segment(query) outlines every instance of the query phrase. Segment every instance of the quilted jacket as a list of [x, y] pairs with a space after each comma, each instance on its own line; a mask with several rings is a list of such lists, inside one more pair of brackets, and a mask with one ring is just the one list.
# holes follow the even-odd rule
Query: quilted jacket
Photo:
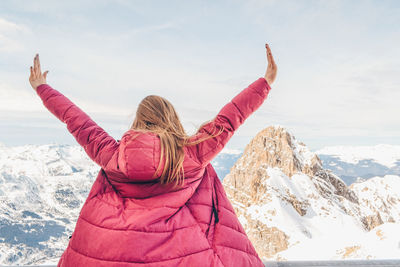
[[185, 146], [184, 166], [185, 180], [183, 187], [174, 189], [170, 186], [161, 186], [158, 179], [152, 178], [160, 160], [160, 139], [154, 132], [142, 133], [131, 141], [134, 130], [127, 130], [120, 140], [116, 140], [100, 127], [85, 113], [61, 93], [47, 84], [38, 85], [37, 92], [47, 109], [66, 125], [68, 130], [82, 147], [90, 158], [99, 165], [100, 171], [81, 210], [74, 230], [67, 246], [58, 263], [58, 267], [71, 266], [119, 266], [158, 266], [264, 266], [238, 219], [236, 214], [213, 167], [210, 162], [223, 148], [241, 124], [264, 102], [271, 88], [262, 76], [244, 89], [222, 108], [214, 119], [203, 126], [193, 138], [199, 138], [222, 126], [224, 130], [222, 134], [193, 146]]

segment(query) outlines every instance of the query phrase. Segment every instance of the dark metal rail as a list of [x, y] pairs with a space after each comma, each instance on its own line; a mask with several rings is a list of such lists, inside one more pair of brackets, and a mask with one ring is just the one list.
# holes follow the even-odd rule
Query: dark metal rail
[[338, 260], [316, 261], [278, 261], [280, 262], [272, 261], [268, 261], [264, 263], [266, 267], [303, 267], [307, 266], [318, 267], [342, 266], [355, 267], [369, 267], [373, 266], [388, 267], [400, 267], [400, 256], [399, 259], [377, 260]]
[[[369, 267], [373, 266], [386, 267], [400, 267], [400, 257], [399, 259], [377, 260], [338, 260], [316, 261], [270, 261], [264, 262], [266, 267], [309, 267], [307, 266], [316, 267], [334, 267], [338, 266], [355, 267]], [[20, 265], [17, 267], [56, 267], [56, 265], [28, 265], [22, 266]], [[2, 267], [16, 267], [18, 266], [8, 266], [0, 265]]]

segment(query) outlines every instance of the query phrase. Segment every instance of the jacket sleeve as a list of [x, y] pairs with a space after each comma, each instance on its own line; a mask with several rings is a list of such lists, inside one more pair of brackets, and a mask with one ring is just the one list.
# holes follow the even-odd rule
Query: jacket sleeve
[[261, 77], [244, 89], [222, 108], [215, 118], [210, 122], [201, 127], [195, 136], [195, 140], [214, 133], [218, 133], [221, 128], [223, 132], [217, 136], [206, 140], [194, 146], [195, 153], [202, 166], [207, 165], [224, 147], [238, 128], [253, 112], [259, 108], [266, 98], [271, 88], [264, 77]]
[[84, 112], [64, 95], [47, 84], [42, 84], [37, 87], [37, 92], [46, 108], [60, 120], [66, 124], [68, 130], [74, 137], [77, 141], [84, 149], [90, 158], [103, 168], [105, 167], [119, 145], [114, 138], [109, 135], [100, 127]]

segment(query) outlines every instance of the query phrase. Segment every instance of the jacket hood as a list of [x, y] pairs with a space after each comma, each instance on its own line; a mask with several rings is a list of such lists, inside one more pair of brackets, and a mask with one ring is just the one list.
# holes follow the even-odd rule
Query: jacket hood
[[118, 164], [120, 171], [124, 173], [127, 178], [134, 178], [136, 182], [141, 182], [156, 180], [160, 177], [164, 166], [164, 161], [162, 164], [154, 179], [153, 176], [156, 172], [160, 159], [161, 145], [159, 136], [155, 133], [149, 132], [144, 133], [133, 130], [128, 130], [123, 136], [120, 141], [120, 145], [118, 159]]

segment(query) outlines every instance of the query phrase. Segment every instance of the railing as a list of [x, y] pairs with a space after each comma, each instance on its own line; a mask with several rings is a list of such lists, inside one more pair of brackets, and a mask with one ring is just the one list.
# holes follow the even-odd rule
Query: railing
[[[387, 260], [343, 260], [311, 261], [270, 261], [264, 262], [266, 267], [304, 267], [308, 266], [315, 267], [334, 267], [338, 266], [355, 267], [369, 267], [373, 266], [386, 267], [400, 267], [400, 259], [389, 259]], [[17, 267], [56, 267], [56, 265], [28, 265], [22, 266], [20, 265]], [[6, 266], [0, 265], [2, 267], [16, 267], [18, 266]]]
[[280, 262], [272, 261], [268, 261], [264, 263], [266, 267], [304, 267], [308, 266], [317, 267], [343, 266], [354, 267], [369, 267], [373, 266], [388, 267], [400, 267], [400, 257], [399, 259], [387, 260], [338, 260], [316, 261], [278, 261]]

